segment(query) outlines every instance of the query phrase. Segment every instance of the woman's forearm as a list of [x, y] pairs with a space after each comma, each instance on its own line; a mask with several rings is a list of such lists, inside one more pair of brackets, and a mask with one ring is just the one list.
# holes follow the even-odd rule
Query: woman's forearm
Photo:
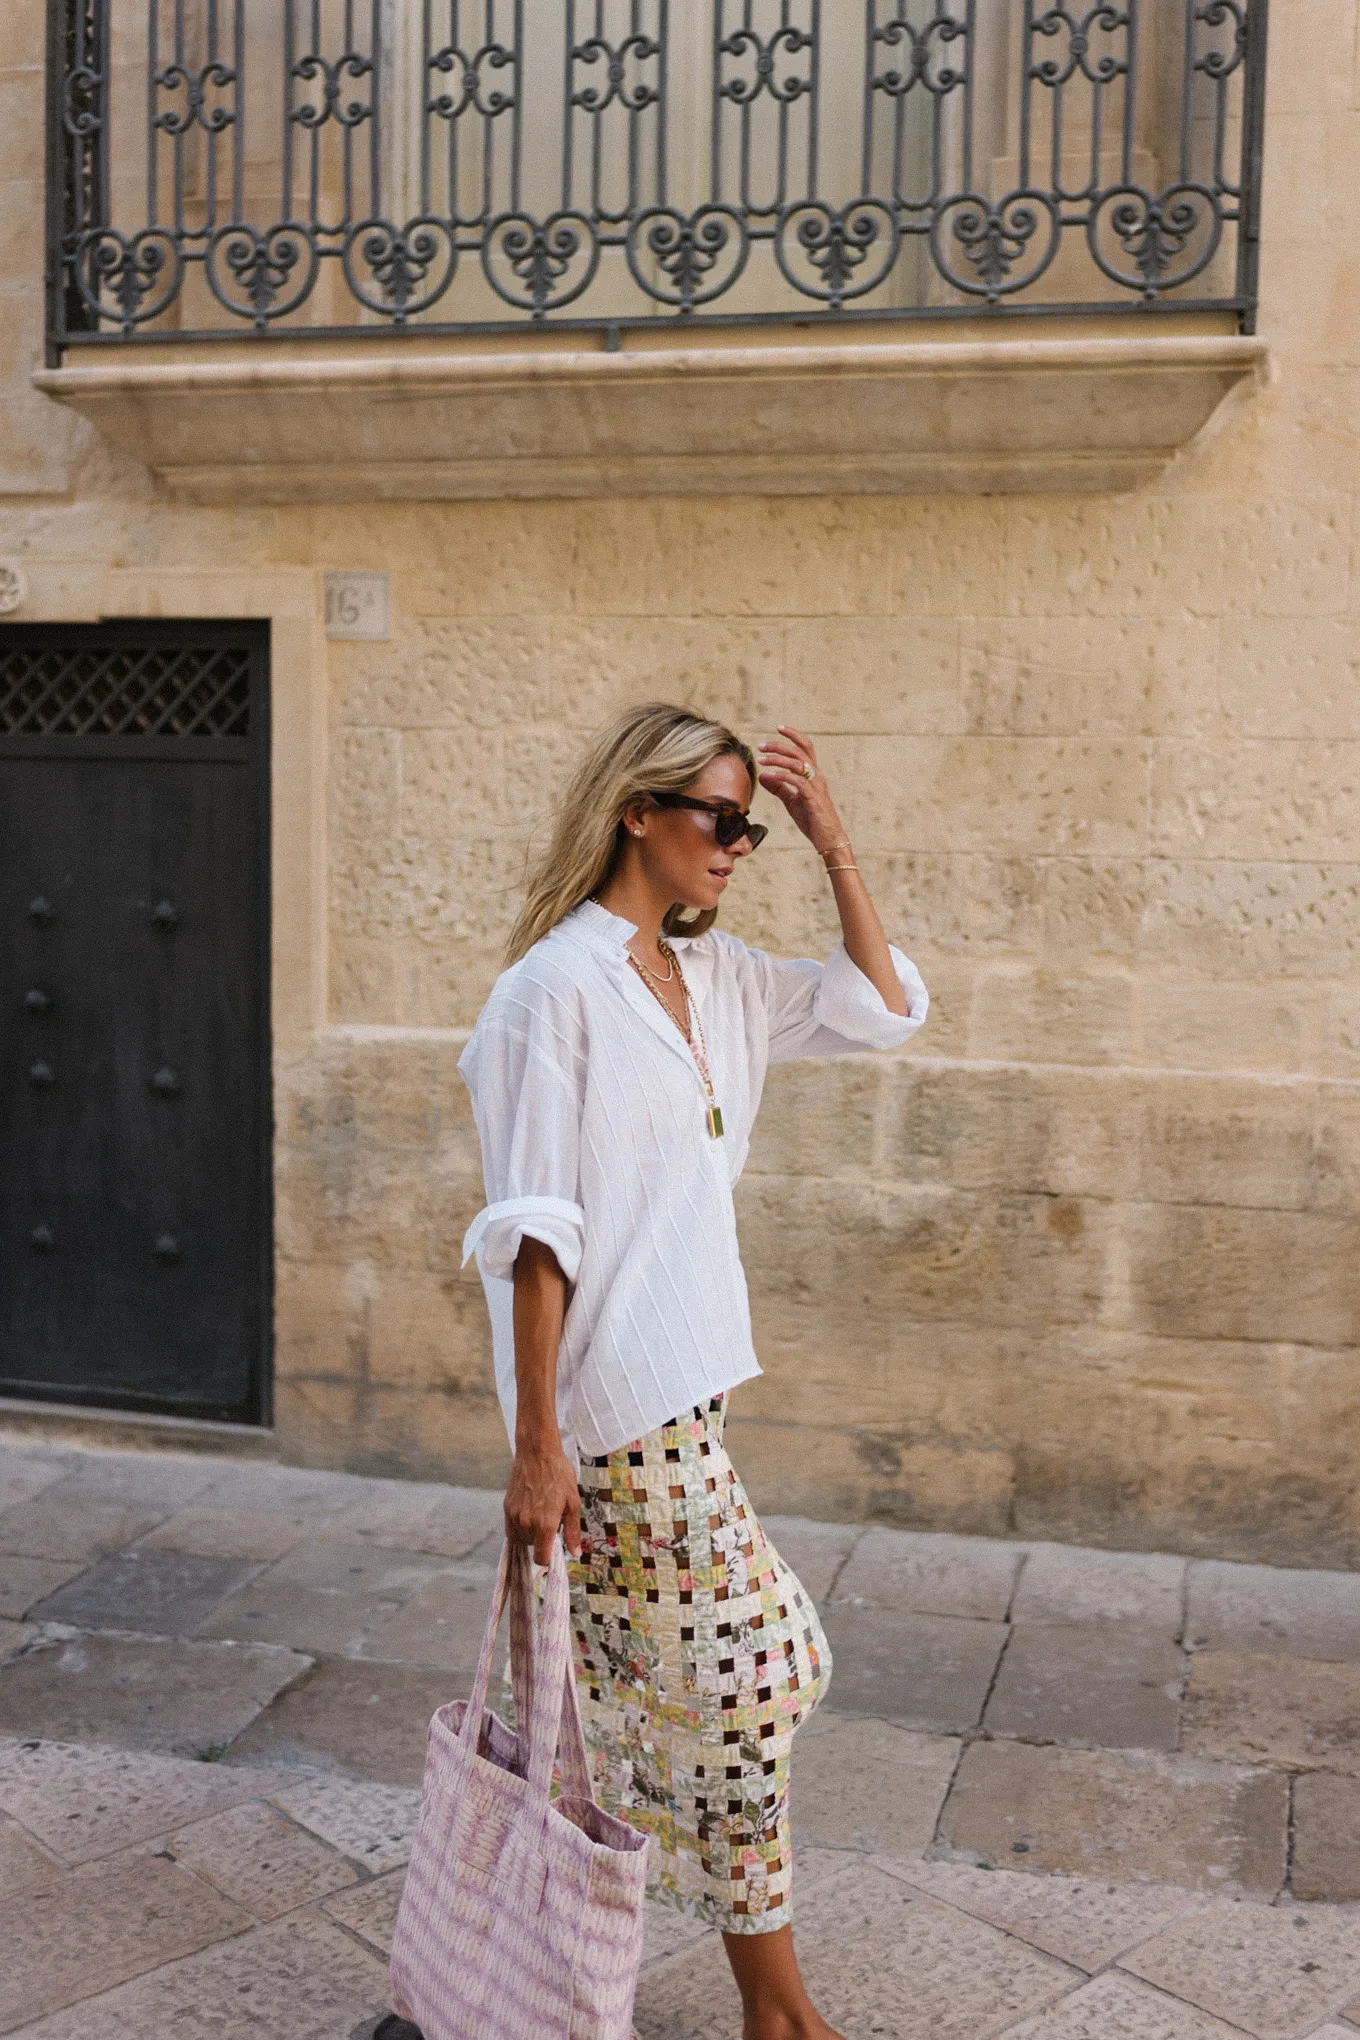
[[544, 1243], [525, 1237], [515, 1261], [513, 1313], [516, 1387], [516, 1420], [514, 1459], [505, 1498], [506, 1533], [515, 1541], [532, 1546], [537, 1563], [547, 1565], [560, 1528], [569, 1553], [580, 1552], [579, 1497], [575, 1471], [564, 1450], [556, 1412], [557, 1360], [565, 1316], [568, 1283], [553, 1253]]
[[906, 993], [895, 971], [887, 939], [864, 878], [854, 863], [852, 847], [846, 842], [826, 852], [824, 857], [838, 910], [845, 949], [852, 962], [877, 989], [890, 1011], [906, 1016], [909, 1010]]
[[761, 742], [760, 784], [780, 799], [794, 821], [824, 861], [831, 879], [847, 955], [880, 994], [889, 1011], [905, 1016], [910, 1012], [906, 994], [894, 969], [887, 939], [865, 882], [857, 868], [852, 847], [810, 740], [791, 726], [781, 725], [777, 737]]
[[517, 1403], [516, 1414], [516, 1448], [540, 1446], [548, 1442], [561, 1447], [556, 1412], [557, 1359], [565, 1315], [567, 1281], [551, 1249], [544, 1243], [527, 1236], [522, 1242], [515, 1262], [513, 1320]]

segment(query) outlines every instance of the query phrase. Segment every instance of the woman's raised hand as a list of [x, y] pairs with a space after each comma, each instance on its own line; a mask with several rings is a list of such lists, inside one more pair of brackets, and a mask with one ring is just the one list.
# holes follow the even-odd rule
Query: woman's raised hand
[[759, 745], [760, 785], [780, 800], [795, 823], [821, 855], [846, 841], [846, 830], [834, 806], [825, 775], [818, 765], [815, 750], [810, 740], [790, 726], [779, 726], [778, 736]]

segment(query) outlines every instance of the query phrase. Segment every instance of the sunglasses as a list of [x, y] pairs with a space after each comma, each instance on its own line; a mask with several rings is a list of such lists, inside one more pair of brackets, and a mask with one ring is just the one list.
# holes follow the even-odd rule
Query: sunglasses
[[768, 835], [768, 828], [760, 823], [751, 821], [746, 813], [732, 806], [715, 805], [678, 793], [660, 792], [649, 796], [657, 807], [687, 809], [709, 814], [714, 818], [714, 834], [716, 843], [723, 848], [733, 847], [745, 835], [754, 851]]

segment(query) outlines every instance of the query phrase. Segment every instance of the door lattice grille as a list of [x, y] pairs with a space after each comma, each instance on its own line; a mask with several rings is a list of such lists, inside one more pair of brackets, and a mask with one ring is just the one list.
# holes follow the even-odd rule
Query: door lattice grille
[[0, 646], [0, 735], [62, 736], [245, 737], [249, 734], [250, 654], [244, 647], [146, 646], [35, 649]]

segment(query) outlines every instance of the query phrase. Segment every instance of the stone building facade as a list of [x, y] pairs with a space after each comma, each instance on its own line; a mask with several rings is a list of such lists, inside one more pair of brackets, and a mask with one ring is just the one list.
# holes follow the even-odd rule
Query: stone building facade
[[[327, 348], [234, 346], [70, 351], [43, 367], [43, 13], [37, 0], [6, 12], [0, 555], [23, 580], [14, 623], [110, 618], [263, 618], [272, 630], [273, 1427], [295, 1462], [494, 1484], [507, 1464], [479, 1283], [458, 1252], [481, 1192], [476, 1138], [455, 1061], [496, 971], [530, 843], [587, 732], [620, 703], [658, 695], [699, 705], [754, 735], [789, 721], [813, 734], [888, 925], [931, 986], [930, 1025], [902, 1055], [774, 1071], [738, 1207], [764, 1375], [735, 1399], [733, 1445], [759, 1504], [830, 1518], [1323, 1564], [1360, 1562], [1356, 1416], [1360, 1413], [1360, 268], [1344, 228], [1352, 177], [1360, 177], [1360, 9], [1354, 0], [1285, 0], [1275, 9], [1267, 82], [1258, 343], [1224, 316], [858, 327], [853, 344], [881, 352], [889, 404], [928, 420], [922, 442], [876, 470], [877, 412], [811, 451], [789, 424], [785, 466], [671, 430], [705, 371], [674, 361], [674, 336], [623, 332], [619, 358], [653, 366], [613, 445], [588, 436], [614, 385], [551, 376], [581, 335], [420, 343], [414, 331]], [[824, 954], [835, 922], [816, 860], [781, 820], [734, 888], [723, 922], [783, 954]], [[733, 416], [794, 417], [792, 351], [848, 341], [729, 326], [685, 343], [731, 357], [712, 385]], [[327, 636], [325, 576], [355, 569], [391, 577], [386, 639]], [[401, 420], [463, 405], [484, 434], [478, 477], [449, 481], [458, 450], [442, 444], [422, 484]], [[1220, 383], [1190, 421], [1160, 430], [1181, 397], [1146, 336]], [[582, 455], [558, 481], [526, 479], [515, 420]]]

